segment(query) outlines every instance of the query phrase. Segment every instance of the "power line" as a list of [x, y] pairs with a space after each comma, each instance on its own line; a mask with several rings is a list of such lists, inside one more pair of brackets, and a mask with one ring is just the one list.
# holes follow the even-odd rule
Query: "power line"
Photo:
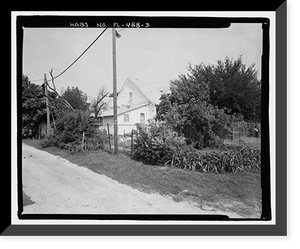
[[117, 31], [119, 33], [125, 29], [126, 28], [123, 28]]
[[[57, 78], [63, 74], [77, 62], [89, 49], [102, 35], [107, 29], [107, 26], [95, 39], [79, 56], [64, 70], [59, 74], [53, 78], [53, 80]], [[37, 79], [39, 80], [34, 80], [30, 82], [42, 81], [45, 79]], [[47, 80], [48, 83], [51, 80]]]

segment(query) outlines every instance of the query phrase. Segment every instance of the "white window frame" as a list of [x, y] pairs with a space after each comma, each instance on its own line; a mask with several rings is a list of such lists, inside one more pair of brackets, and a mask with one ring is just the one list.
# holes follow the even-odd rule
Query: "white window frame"
[[129, 102], [131, 103], [133, 100], [133, 92], [131, 90], [129, 93]]
[[[141, 113], [140, 114], [140, 123], [145, 123], [145, 117], [146, 119], [145, 114], [145, 113]], [[142, 119], [142, 114], [143, 114], [144, 118], [143, 116], [143, 122]]]
[[[125, 113], [124, 115], [123, 113], [123, 122], [130, 122], [130, 117], [129, 113]], [[124, 118], [127, 116], [129, 118]]]

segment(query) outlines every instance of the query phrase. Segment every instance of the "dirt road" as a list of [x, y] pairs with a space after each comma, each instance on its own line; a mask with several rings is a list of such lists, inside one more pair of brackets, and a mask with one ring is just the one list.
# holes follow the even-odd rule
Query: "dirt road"
[[62, 158], [23, 144], [22, 147], [22, 154], [23, 190], [31, 199], [35, 203], [24, 207], [24, 213], [36, 214], [40, 213], [47, 214], [187, 214], [225, 214], [235, 218], [241, 216], [220, 212], [208, 211], [204, 211], [189, 203], [185, 202], [174, 202], [171, 198], [155, 194], [150, 194], [141, 192], [128, 186], [117, 182], [103, 175], [97, 174], [86, 168], [73, 164]]

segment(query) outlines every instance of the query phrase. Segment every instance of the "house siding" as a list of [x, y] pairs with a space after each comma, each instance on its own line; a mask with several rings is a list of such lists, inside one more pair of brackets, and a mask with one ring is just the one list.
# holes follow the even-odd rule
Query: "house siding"
[[[150, 123], [147, 121], [155, 116], [155, 107], [152, 103], [150, 104], [134, 110], [129, 110], [128, 112], [121, 114], [118, 115], [118, 134], [120, 135], [126, 133], [130, 133], [132, 129], [136, 129], [136, 124], [141, 122], [140, 121], [140, 114], [143, 113], [145, 114], [145, 120], [144, 124], [146, 125]], [[107, 130], [107, 123], [109, 124], [109, 128], [110, 134], [114, 134], [114, 129], [113, 124], [114, 124], [113, 120], [113, 116], [106, 116], [108, 117], [103, 117], [103, 129]], [[124, 122], [124, 114], [129, 114], [129, 122]]]
[[[140, 122], [140, 114], [144, 112], [145, 122], [144, 122], [147, 126], [149, 118], [150, 120], [156, 115], [156, 111], [155, 104], [148, 99], [139, 89], [136, 85], [134, 85], [128, 78], [122, 88], [118, 96], [118, 134], [121, 135], [125, 133], [130, 133], [132, 129], [136, 129], [136, 124]], [[110, 134], [114, 133], [113, 123], [112, 106], [111, 107], [110, 114], [107, 114], [107, 116], [103, 116], [103, 125], [102, 129], [107, 129], [107, 123], [109, 124], [109, 128]], [[124, 114], [129, 114], [129, 121], [124, 121]], [[129, 93], [132, 93], [132, 99]]]
[[[144, 94], [139, 91], [134, 84], [133, 84], [128, 80], [129, 81], [125, 82], [126, 86], [120, 93], [118, 97], [118, 106], [127, 105], [149, 103], [149, 101], [144, 95]], [[132, 92], [133, 94], [133, 98], [131, 103], [129, 100], [129, 93]]]

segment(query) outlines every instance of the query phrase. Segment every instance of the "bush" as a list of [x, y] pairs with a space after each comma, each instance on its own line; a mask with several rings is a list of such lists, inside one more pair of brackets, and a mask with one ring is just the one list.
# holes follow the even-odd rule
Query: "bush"
[[[105, 143], [108, 141], [106, 131], [101, 131], [96, 128], [94, 124], [93, 120], [88, 117], [84, 118], [79, 115], [80, 113], [61, 112], [58, 116], [56, 120], [56, 129], [53, 136], [48, 142], [53, 146], [59, 147], [61, 149], [66, 149], [72, 153], [76, 153], [85, 150], [90, 150], [95, 151], [104, 148]], [[84, 143], [82, 143], [83, 135], [84, 133]], [[45, 143], [46, 147], [48, 145]]]
[[104, 149], [105, 144], [109, 141], [108, 140], [107, 134], [105, 130], [98, 130], [92, 135], [94, 136], [88, 136], [85, 140], [84, 145], [84, 149], [86, 150], [90, 150], [95, 151], [100, 149]]
[[40, 145], [44, 148], [47, 148], [53, 146], [53, 141], [50, 139], [45, 139], [40, 141]]
[[226, 173], [249, 172], [256, 172], [260, 171], [261, 165], [261, 158], [260, 149], [240, 146], [224, 145], [220, 145], [218, 150], [214, 150], [209, 152], [201, 151], [196, 149], [191, 145], [187, 145], [183, 136], [180, 136], [165, 123], [160, 123], [150, 122], [150, 126], [137, 125], [137, 134], [133, 148], [133, 158], [142, 161], [147, 164], [156, 165], [163, 165], [202, 172]]
[[22, 127], [22, 139], [26, 139], [28, 138], [33, 139], [31, 138], [36, 137], [36, 134], [33, 129], [30, 129], [27, 125], [26, 127]]
[[148, 127], [138, 124], [137, 125], [137, 135], [133, 147], [133, 158], [142, 161], [147, 164], [158, 165], [163, 165], [169, 160], [173, 161], [176, 156], [181, 153], [181, 146], [185, 145], [185, 138], [182, 136], [178, 136], [177, 132], [174, 131], [164, 123], [158, 123], [150, 120], [150, 124]]
[[62, 149], [66, 149], [72, 153], [76, 153], [85, 150], [92, 151], [96, 151], [100, 149], [104, 149], [105, 143], [107, 143], [108, 139], [106, 134], [105, 131], [99, 131], [101, 130], [94, 132], [92, 136], [89, 134], [85, 135], [84, 142], [82, 145], [82, 135], [76, 140], [68, 143], [60, 141], [56, 139], [55, 142], [56, 146]]

